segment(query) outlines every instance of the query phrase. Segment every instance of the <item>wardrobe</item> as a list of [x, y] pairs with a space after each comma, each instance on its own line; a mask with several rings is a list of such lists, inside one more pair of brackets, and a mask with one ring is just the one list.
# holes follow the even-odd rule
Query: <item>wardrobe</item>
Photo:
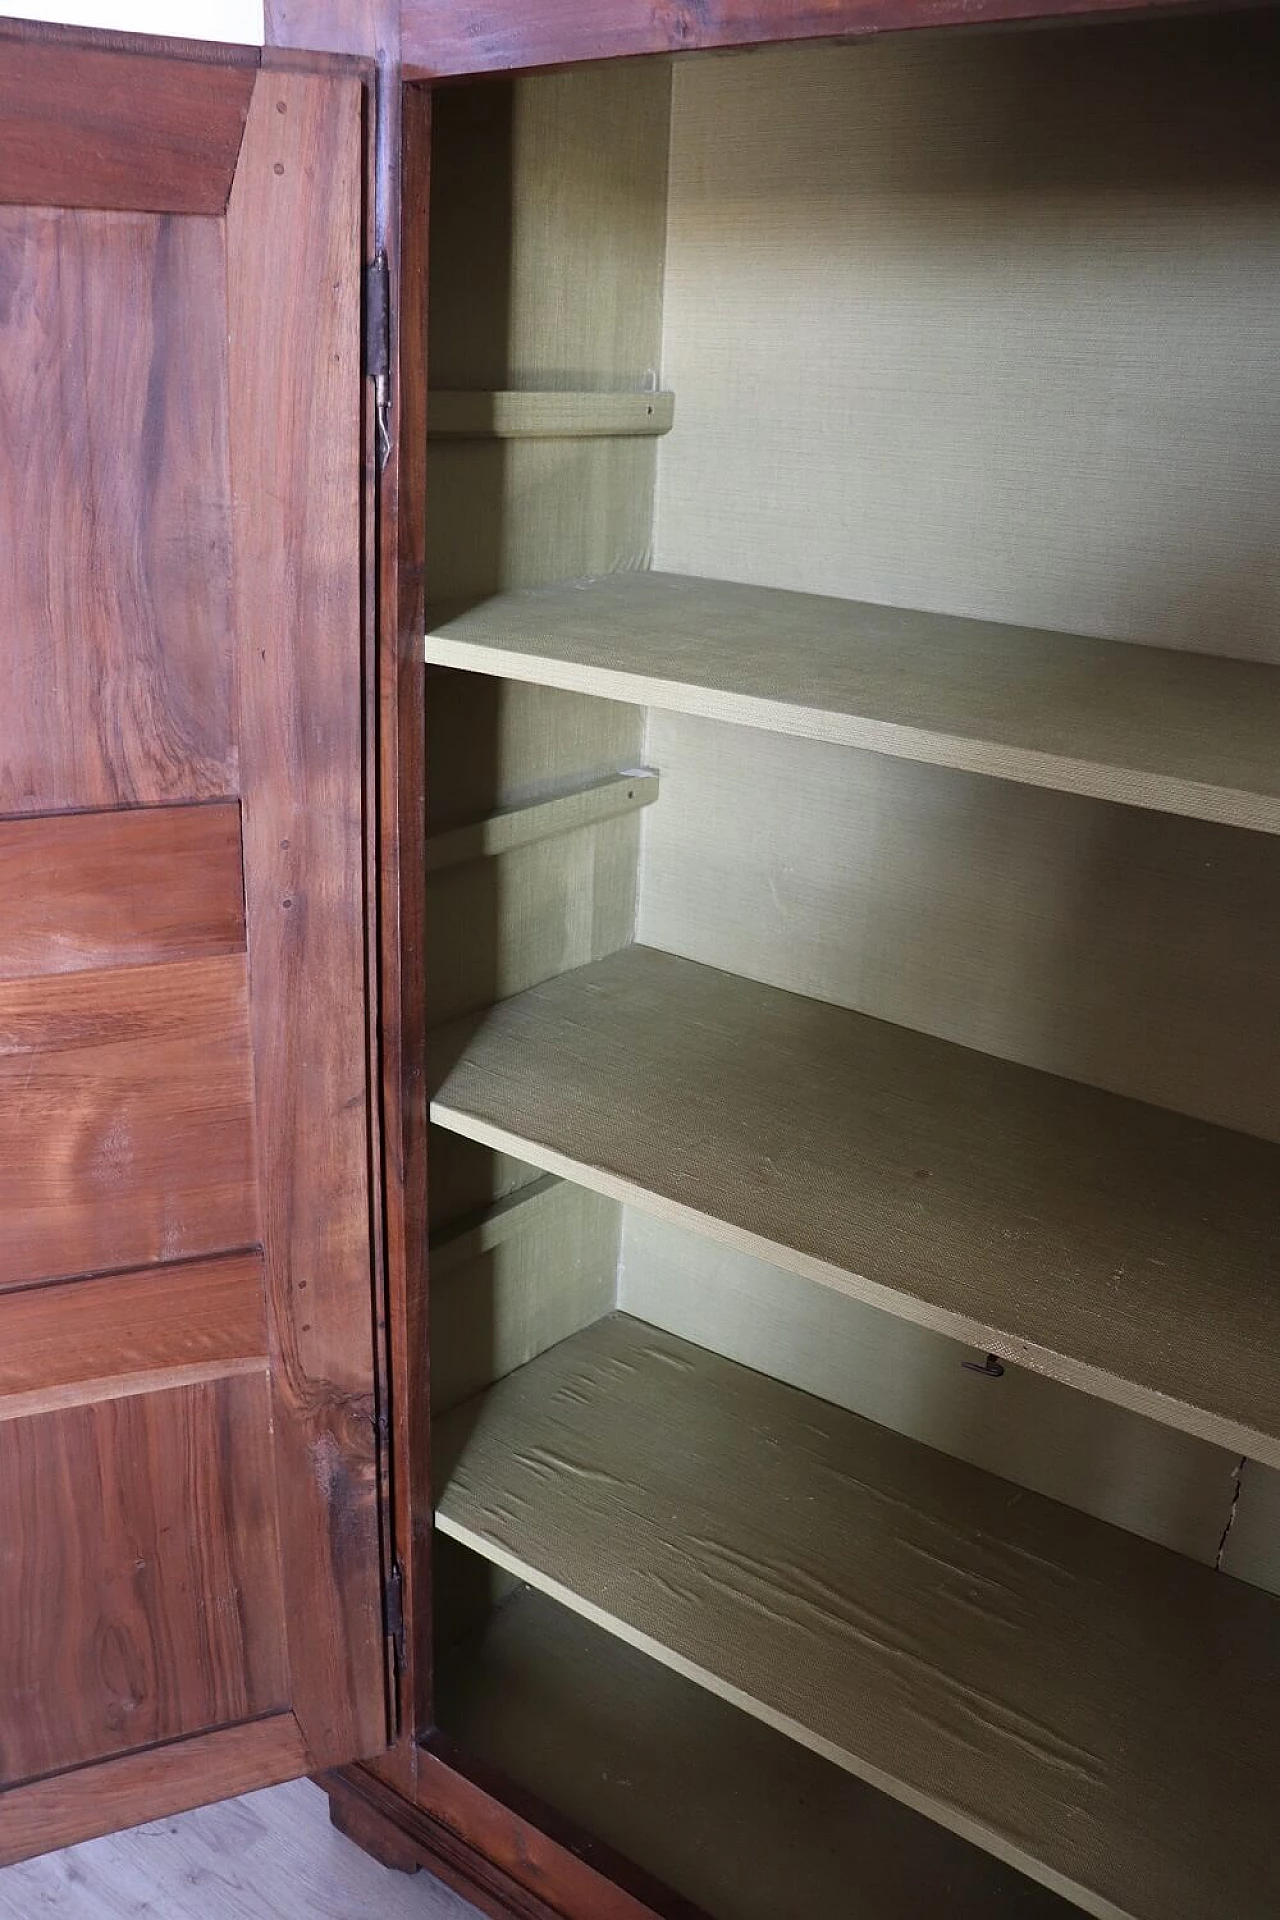
[[1270, 1805], [1280, 1762], [1280, 1031], [1273, 978], [1280, 937], [1279, 184], [1274, 13], [956, 5], [280, 4], [254, 55], [25, 28], [0, 33], [0, 507], [13, 566], [0, 769], [0, 1257], [0, 1705], [0, 1859], [308, 1771], [323, 1782], [337, 1824], [394, 1869], [434, 1871], [491, 1914], [533, 1920], [918, 1920], [921, 1915], [1265, 1920], [1280, 1910]]

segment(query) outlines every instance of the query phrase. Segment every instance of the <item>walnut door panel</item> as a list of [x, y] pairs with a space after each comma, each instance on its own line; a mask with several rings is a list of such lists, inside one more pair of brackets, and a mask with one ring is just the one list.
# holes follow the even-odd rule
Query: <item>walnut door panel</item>
[[0, 1424], [62, 1406], [267, 1369], [268, 1337], [261, 1254], [251, 1253], [81, 1280], [66, 1287], [34, 1287], [17, 1290], [0, 1304]]
[[91, 969], [213, 957], [246, 951], [239, 806], [225, 803], [0, 820], [0, 981]]
[[5, 555], [4, 644], [0, 651], [0, 815], [232, 796], [236, 792], [231, 595], [231, 490], [228, 445], [224, 221], [0, 205], [0, 551]]
[[388, 1738], [388, 1671], [381, 1610], [376, 1301], [366, 953], [364, 481], [367, 435], [360, 358], [365, 86], [357, 74], [224, 67], [18, 39], [0, 32], [0, 820], [0, 1861], [381, 1749]]
[[269, 1410], [270, 1382], [264, 1355], [254, 1372], [62, 1408], [0, 1425], [0, 1657], [0, 1692], [7, 1704], [0, 1735], [0, 1787], [87, 1762], [285, 1708], [288, 1697]]
[[250, 1246], [259, 1239], [246, 966], [244, 955], [161, 966], [64, 975], [0, 983], [0, 1290], [16, 1285]]

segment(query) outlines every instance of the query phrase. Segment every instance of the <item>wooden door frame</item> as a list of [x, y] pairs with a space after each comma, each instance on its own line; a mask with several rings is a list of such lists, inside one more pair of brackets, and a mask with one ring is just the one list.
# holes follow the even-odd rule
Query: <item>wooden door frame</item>
[[[366, 126], [372, 128], [379, 87], [375, 59], [352, 51], [228, 46], [0, 19], [0, 113], [8, 109], [19, 133], [7, 156], [14, 198], [92, 208], [222, 216], [227, 210], [253, 92], [263, 73], [354, 78], [366, 90]], [[391, 1506], [392, 1415], [388, 1355], [396, 1322], [387, 1301], [387, 1236], [412, 1231], [416, 1212], [403, 1201], [412, 1175], [412, 1152], [383, 1151], [384, 1141], [403, 1139], [399, 1026], [389, 1028], [386, 1048], [377, 1014], [384, 959], [393, 987], [381, 1004], [399, 1006], [399, 933], [412, 945], [412, 900], [406, 917], [399, 899], [399, 767], [414, 764], [414, 710], [422, 705], [400, 621], [400, 465], [379, 457], [379, 429], [369, 381], [360, 380], [364, 535], [359, 618], [363, 633], [365, 826], [359, 892], [364, 904], [369, 1121], [365, 1152], [374, 1237], [370, 1280], [374, 1297], [377, 1389], [373, 1420], [384, 1574], [397, 1557]], [[321, 1758], [289, 1714], [110, 1759], [23, 1790], [21, 1853], [37, 1852], [152, 1817], [161, 1801], [165, 1813], [302, 1773]], [[379, 152], [394, 152], [399, 130], [393, 124], [381, 143], [367, 139], [366, 245], [371, 251], [388, 220], [398, 221], [398, 172], [375, 185]], [[396, 1723], [400, 1680], [389, 1654], [385, 1694], [373, 1708], [390, 1735]], [[193, 66], [209, 71], [208, 112], [190, 113], [189, 76]], [[416, 819], [411, 792], [406, 809], [406, 871], [412, 872]], [[93, 136], [76, 139], [78, 105]], [[386, 949], [379, 946], [384, 927], [393, 930]], [[258, 751], [271, 751], [264, 733]]]

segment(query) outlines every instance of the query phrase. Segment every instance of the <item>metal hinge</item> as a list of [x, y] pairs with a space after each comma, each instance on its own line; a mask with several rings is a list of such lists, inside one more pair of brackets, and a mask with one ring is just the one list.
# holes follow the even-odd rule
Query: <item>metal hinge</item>
[[365, 269], [365, 375], [373, 381], [380, 468], [385, 468], [391, 452], [390, 406], [391, 336], [391, 298], [389, 261], [385, 250], [381, 248]]
[[403, 1579], [403, 1569], [396, 1562], [384, 1584], [383, 1607], [385, 1636], [392, 1643], [396, 1675], [402, 1674], [405, 1664], [405, 1633]]

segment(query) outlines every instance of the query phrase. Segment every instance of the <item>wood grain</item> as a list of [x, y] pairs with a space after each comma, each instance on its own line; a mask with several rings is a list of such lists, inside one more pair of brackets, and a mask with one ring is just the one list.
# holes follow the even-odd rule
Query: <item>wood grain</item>
[[251, 67], [143, 58], [91, 46], [51, 46], [7, 40], [0, 52], [0, 203], [219, 216], [226, 207], [255, 76]]
[[1280, 1900], [1280, 1863], [1271, 1844], [1265, 1783], [1280, 1757], [1269, 1693], [1279, 1679], [1275, 1600], [1082, 1516], [619, 1315], [561, 1345], [439, 1424], [436, 1441], [441, 1528], [654, 1657], [1024, 1871], [1103, 1920], [1199, 1920], [1209, 1910], [1264, 1920]]
[[402, 9], [402, 58], [408, 78], [431, 78], [721, 47], [997, 21], [1143, 11], [1152, 0], [803, 0], [798, 6], [794, 0], [527, 0], [517, 9], [499, 0], [405, 0]]
[[291, 1713], [279, 1713], [66, 1773], [0, 1793], [0, 1866], [15, 1863], [76, 1842], [294, 1777], [306, 1771], [310, 1760], [296, 1720]]
[[423, 1519], [429, 1464], [427, 1303], [427, 1098], [425, 1072], [426, 1002], [421, 988], [426, 948], [425, 676], [420, 670], [418, 637], [425, 620], [426, 438], [415, 427], [425, 416], [432, 95], [424, 88], [389, 89], [383, 109], [399, 109], [400, 165], [386, 234], [393, 291], [392, 455], [382, 475], [379, 508], [377, 627], [377, 888], [378, 953], [371, 977], [377, 983], [386, 1269], [386, 1318], [393, 1473], [389, 1499], [393, 1551], [402, 1571], [406, 1633], [396, 1704], [401, 1740], [393, 1764], [413, 1780], [416, 1774], [416, 1732], [431, 1721], [430, 1535]]
[[428, 634], [428, 662], [506, 676], [1146, 807], [1280, 833], [1280, 775], [1273, 743], [1280, 734], [1280, 671], [1270, 666], [1034, 631], [997, 624], [671, 574], [640, 572], [498, 595]]
[[0, 815], [228, 797], [236, 788], [231, 706], [230, 510], [225, 423], [226, 344], [224, 251], [219, 222], [39, 209], [0, 209], [0, 550], [6, 555], [5, 646], [0, 655]]
[[438, 1035], [432, 1047], [433, 1120], [451, 1129], [906, 1318], [1239, 1452], [1280, 1465], [1280, 1387], [1271, 1358], [1280, 1335], [1272, 1268], [1280, 1190], [1276, 1147], [637, 946], [536, 988]]
[[259, 1238], [245, 961], [233, 957], [12, 981], [0, 986], [0, 1290], [22, 1283], [244, 1248]]
[[0, 1456], [0, 1613], [8, 1625], [0, 1645], [0, 1782], [6, 1785], [283, 1708], [288, 1704], [268, 1380], [263, 1374], [55, 1411], [6, 1425]]
[[374, 1352], [364, 894], [361, 315], [363, 89], [358, 79], [265, 72], [256, 89], [227, 220], [238, 703], [258, 1140], [279, 1471], [290, 1494], [281, 1514], [293, 1706], [318, 1765], [348, 1760], [386, 1744], [374, 1415]]
[[443, 1731], [478, 1762], [510, 1779], [710, 1913], [740, 1920], [810, 1920], [843, 1914], [857, 1886], [857, 1920], [919, 1920], [922, 1914], [991, 1916], [991, 1920], [1066, 1920], [1070, 1910], [1055, 1897], [631, 1647], [527, 1588], [502, 1605], [482, 1630], [442, 1661], [440, 1720]]
[[0, 980], [229, 954], [245, 950], [239, 808], [232, 804], [0, 819], [0, 894], [5, 904], [0, 930]]
[[312, 52], [373, 56], [394, 64], [400, 39], [397, 0], [266, 0], [265, 9], [266, 46]]
[[73, 1384], [104, 1389], [117, 1377], [150, 1375], [149, 1390], [164, 1390], [172, 1370], [197, 1366], [228, 1369], [235, 1363], [251, 1362], [266, 1368], [267, 1336], [261, 1257], [255, 1253], [214, 1261], [197, 1261], [70, 1283], [21, 1289], [0, 1301], [0, 1419], [11, 1417], [10, 1396], [31, 1396]]

